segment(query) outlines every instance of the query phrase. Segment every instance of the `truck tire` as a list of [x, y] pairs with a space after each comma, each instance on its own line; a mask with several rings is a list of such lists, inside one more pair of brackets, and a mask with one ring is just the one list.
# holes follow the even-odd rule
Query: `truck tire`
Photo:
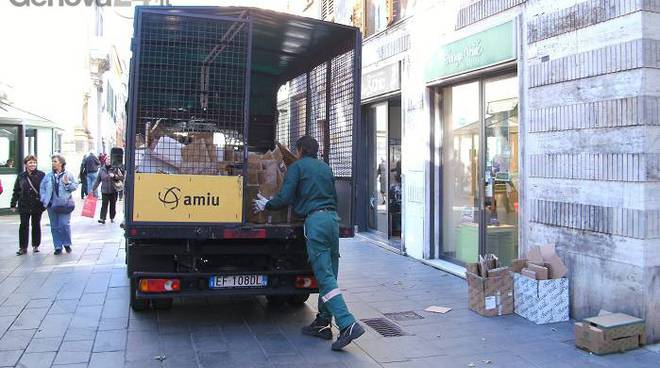
[[165, 299], [153, 299], [151, 300], [153, 308], [156, 310], [168, 310], [172, 308], [173, 302], [173, 298], [167, 298]]
[[145, 299], [139, 299], [136, 297], [137, 287], [137, 280], [131, 279], [130, 282], [130, 305], [133, 311], [138, 312], [144, 311], [148, 308], [149, 304], [149, 300]]
[[293, 295], [288, 298], [288, 303], [292, 305], [301, 305], [305, 303], [308, 299], [310, 295], [311, 294], [302, 294], [298, 295]]
[[287, 301], [287, 297], [286, 296], [276, 295], [267, 295], [266, 298], [268, 302], [269, 306], [281, 306]]

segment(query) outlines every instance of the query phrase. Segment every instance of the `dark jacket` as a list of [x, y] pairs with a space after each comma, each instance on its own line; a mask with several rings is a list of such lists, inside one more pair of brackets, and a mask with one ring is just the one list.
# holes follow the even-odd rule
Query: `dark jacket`
[[[117, 190], [115, 189], [114, 182], [123, 180], [123, 174], [121, 170], [117, 168], [110, 166], [105, 166], [100, 169], [93, 186], [92, 192], [96, 192], [96, 191], [100, 183], [101, 186], [101, 193], [106, 194], [110, 194], [117, 193]], [[110, 177], [111, 172], [115, 177]]]
[[90, 153], [91, 154], [88, 154], [84, 160], [85, 170], [86, 173], [94, 173], [98, 171], [101, 164], [99, 160], [94, 154]]
[[[14, 208], [18, 206], [19, 213], [26, 214], [37, 214], [42, 213], [44, 209], [40, 199], [39, 189], [45, 173], [36, 169], [32, 175], [28, 175], [27, 170], [19, 174], [16, 179], [13, 190], [10, 207]], [[34, 190], [28, 182], [29, 179], [34, 187]]]
[[282, 187], [277, 195], [267, 203], [266, 209], [271, 210], [276, 210], [284, 207], [288, 205], [293, 205], [296, 213], [302, 216], [306, 216], [315, 210], [324, 209], [330, 209], [335, 210], [337, 205], [337, 196], [335, 186], [335, 180], [331, 168], [324, 162], [313, 157], [307, 156], [295, 162], [288, 168]]

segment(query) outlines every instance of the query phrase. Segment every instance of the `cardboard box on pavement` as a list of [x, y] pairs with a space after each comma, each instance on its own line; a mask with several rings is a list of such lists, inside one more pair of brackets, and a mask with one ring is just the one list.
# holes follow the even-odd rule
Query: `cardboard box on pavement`
[[514, 305], [515, 313], [529, 320], [538, 324], [554, 323], [569, 320], [569, 284], [567, 278], [544, 280], [536, 280], [518, 273], [513, 273]]
[[612, 313], [586, 319], [582, 322], [575, 323], [574, 329], [576, 346], [585, 350], [598, 354], [604, 354], [616, 352], [623, 352], [629, 350], [635, 349], [645, 344], [645, 329], [644, 320], [622, 313]]
[[513, 260], [514, 270], [520, 269], [520, 273], [513, 271], [514, 307], [515, 313], [537, 324], [555, 323], [569, 320], [569, 283], [566, 277], [567, 269], [557, 254], [553, 245], [547, 245], [541, 247], [535, 246], [528, 251], [526, 259]]
[[[503, 267], [485, 271], [488, 277], [483, 277], [472, 272], [466, 272], [468, 287], [468, 301], [470, 309], [484, 316], [498, 316], [513, 313], [513, 287], [511, 275], [508, 267]], [[468, 270], [478, 269], [477, 265], [469, 265]]]

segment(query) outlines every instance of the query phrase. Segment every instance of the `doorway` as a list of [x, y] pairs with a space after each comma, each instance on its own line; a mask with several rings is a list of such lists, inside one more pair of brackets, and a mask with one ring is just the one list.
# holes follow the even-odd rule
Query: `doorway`
[[402, 210], [401, 201], [402, 197], [401, 176], [401, 107], [400, 96], [392, 99], [376, 103], [366, 106], [366, 114], [368, 153], [368, 205], [367, 224], [370, 231], [381, 238], [390, 240], [389, 245], [401, 250], [401, 222]]
[[434, 123], [437, 162], [432, 187], [437, 192], [434, 196], [434, 237], [439, 257], [461, 264], [477, 261], [480, 254], [494, 253], [503, 265], [508, 265], [518, 254], [518, 203], [519, 177], [518, 162], [519, 158], [518, 127], [518, 79], [514, 73], [497, 77], [479, 79], [436, 89]]

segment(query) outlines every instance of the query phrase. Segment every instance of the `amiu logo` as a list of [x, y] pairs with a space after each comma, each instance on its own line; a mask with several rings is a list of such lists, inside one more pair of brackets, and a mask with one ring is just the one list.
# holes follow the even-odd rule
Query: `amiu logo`
[[[220, 205], [220, 200], [219, 196], [213, 196], [207, 192], [206, 195], [195, 195], [191, 196], [189, 195], [183, 196], [183, 206], [212, 206], [216, 207]], [[177, 208], [181, 201], [181, 189], [177, 187], [169, 187], [171, 188], [166, 188], [164, 192], [158, 192], [158, 198], [165, 207], [173, 210]]]

